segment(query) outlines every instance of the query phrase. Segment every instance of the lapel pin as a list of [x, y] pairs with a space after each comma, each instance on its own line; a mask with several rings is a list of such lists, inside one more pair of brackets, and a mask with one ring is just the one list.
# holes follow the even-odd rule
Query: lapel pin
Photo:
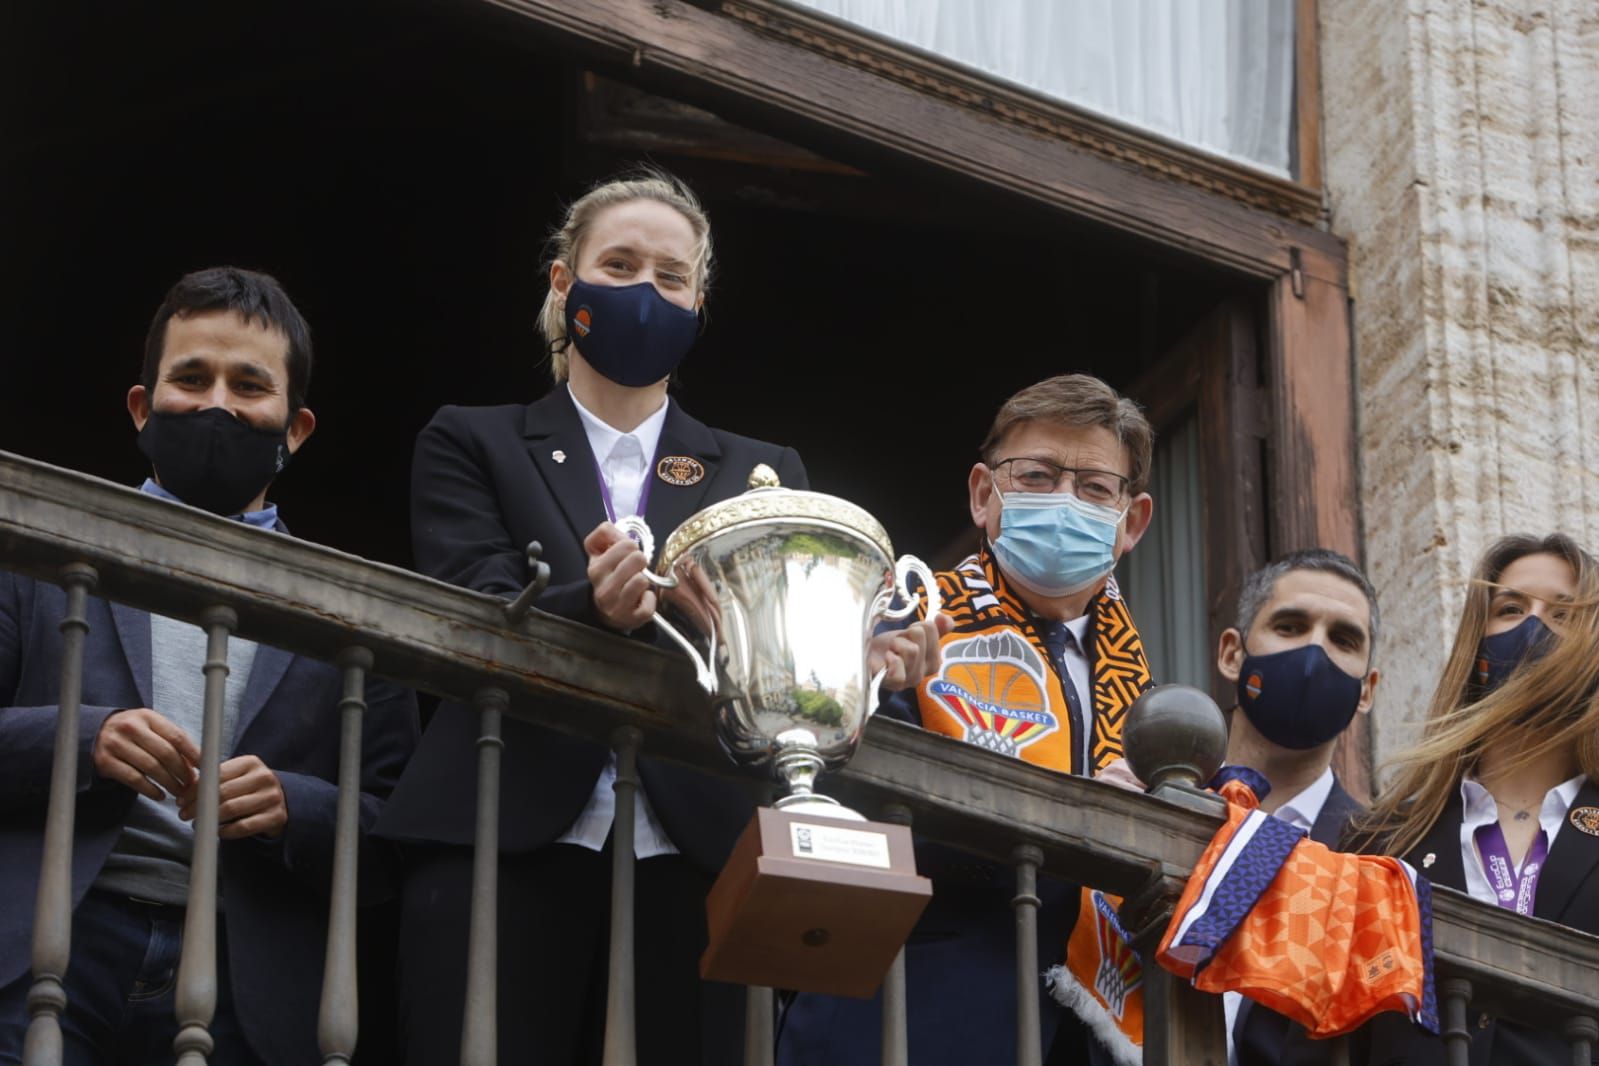
[[666, 456], [657, 463], [657, 477], [671, 485], [681, 487], [692, 486], [704, 478], [706, 471], [702, 463], [692, 456]]
[[552, 454], [552, 458], [556, 463], [560, 464], [565, 462], [567, 457], [565, 451], [557, 449]]
[[1436, 861], [1436, 853], [1429, 852], [1423, 857], [1422, 862], [1423, 868], [1430, 868]]
[[1585, 806], [1572, 809], [1569, 818], [1570, 822], [1579, 830], [1590, 835], [1599, 836], [1599, 807]]

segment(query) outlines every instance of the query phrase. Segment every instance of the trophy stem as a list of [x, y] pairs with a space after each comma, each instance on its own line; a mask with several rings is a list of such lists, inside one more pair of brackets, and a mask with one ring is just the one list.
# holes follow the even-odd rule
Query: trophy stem
[[813, 736], [806, 730], [789, 730], [775, 738], [779, 749], [773, 760], [774, 772], [787, 788], [787, 793], [773, 804], [777, 809], [796, 814], [820, 816], [857, 821], [866, 821], [863, 816], [841, 805], [837, 801], [814, 790], [815, 779], [825, 767], [825, 762], [815, 750]]

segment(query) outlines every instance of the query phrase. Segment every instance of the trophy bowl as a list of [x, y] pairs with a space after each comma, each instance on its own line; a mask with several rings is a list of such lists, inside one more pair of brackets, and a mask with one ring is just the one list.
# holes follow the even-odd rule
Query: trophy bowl
[[[845, 763], [855, 751], [876, 701], [881, 675], [868, 674], [866, 645], [878, 621], [910, 616], [919, 602], [906, 586], [909, 575], [918, 575], [930, 618], [940, 609], [937, 585], [927, 565], [908, 555], [896, 561], [886, 531], [870, 513], [852, 503], [826, 494], [782, 488], [769, 467], [760, 466], [751, 474], [749, 491], [700, 510], [669, 535], [649, 579], [659, 587], [678, 590], [671, 598], [709, 643], [706, 655], [673, 624], [657, 615], [656, 622], [694, 661], [698, 681], [713, 699], [715, 735], [732, 759], [745, 766], [771, 767], [788, 788], [776, 807], [860, 818], [812, 789], [817, 773]], [[617, 523], [653, 555], [653, 538], [642, 520], [634, 516]]]

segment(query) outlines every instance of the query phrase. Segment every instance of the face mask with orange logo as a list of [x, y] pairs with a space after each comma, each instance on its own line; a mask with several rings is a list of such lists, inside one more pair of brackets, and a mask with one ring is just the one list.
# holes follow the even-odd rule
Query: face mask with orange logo
[[626, 286], [597, 285], [575, 279], [566, 298], [564, 314], [568, 338], [586, 362], [603, 376], [623, 386], [644, 387], [665, 379], [676, 369], [699, 335], [699, 318], [697, 312], [680, 307], [664, 298], [650, 281]]
[[1259, 733], [1274, 744], [1293, 750], [1310, 750], [1336, 738], [1349, 725], [1361, 700], [1362, 680], [1346, 673], [1334, 663], [1320, 644], [1311, 644], [1261, 656], [1246, 654], [1237, 685], [1239, 707]]
[[1511, 630], [1482, 638], [1472, 678], [1478, 690], [1478, 697], [1488, 694], [1502, 685], [1520, 665], [1537, 661], [1544, 656], [1553, 644], [1554, 635], [1538, 617], [1531, 615]]

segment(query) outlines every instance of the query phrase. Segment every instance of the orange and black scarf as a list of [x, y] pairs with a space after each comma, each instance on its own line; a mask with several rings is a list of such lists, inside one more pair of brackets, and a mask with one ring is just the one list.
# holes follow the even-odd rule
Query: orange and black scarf
[[923, 682], [917, 694], [923, 727], [1062, 772], [1091, 775], [1122, 755], [1122, 726], [1129, 706], [1152, 682], [1141, 639], [1113, 578], [1090, 604], [1086, 650], [1092, 676], [1090, 724], [1076, 722], [1062, 684], [1072, 684], [1055, 669], [1036, 620], [1008, 587], [987, 545], [951, 570], [936, 574], [944, 611], [954, 619], [954, 627], [941, 641], [944, 660], [939, 673]]

